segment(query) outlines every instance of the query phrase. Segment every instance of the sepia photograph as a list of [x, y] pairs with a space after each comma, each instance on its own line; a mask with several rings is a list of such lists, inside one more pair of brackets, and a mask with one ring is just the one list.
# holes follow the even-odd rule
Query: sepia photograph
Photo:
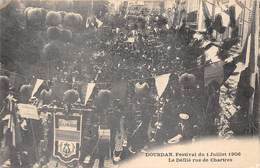
[[260, 55], [260, 0], [0, 0], [0, 168], [169, 168], [260, 168]]

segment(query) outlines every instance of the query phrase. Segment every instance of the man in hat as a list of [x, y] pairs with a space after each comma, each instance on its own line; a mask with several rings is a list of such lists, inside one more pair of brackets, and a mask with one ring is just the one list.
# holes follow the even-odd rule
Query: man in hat
[[0, 76], [0, 103], [1, 107], [0, 116], [0, 125], [1, 137], [0, 135], [1, 144], [2, 146], [2, 140], [4, 140], [4, 145], [8, 148], [9, 152], [8, 160], [4, 163], [3, 167], [8, 166], [17, 167], [21, 166], [18, 157], [18, 151], [20, 144], [22, 140], [19, 123], [18, 124], [19, 117], [17, 113], [17, 106], [16, 108], [17, 101], [9, 90], [9, 78], [6, 76]]
[[97, 95], [95, 99], [95, 103], [96, 109], [95, 108], [96, 113], [98, 128], [99, 126], [98, 132], [97, 149], [96, 153], [99, 161], [99, 167], [104, 167], [105, 158], [110, 159], [110, 154], [111, 148], [110, 144], [111, 136], [111, 132], [110, 127], [111, 129], [110, 116], [109, 116], [111, 109], [111, 91], [107, 90], [100, 90]]
[[1, 109], [0, 114], [0, 119], [1, 119], [6, 115], [5, 112], [7, 111], [3, 110], [3, 107], [5, 103], [6, 97], [8, 96], [9, 92], [9, 78], [6, 76], [0, 76], [0, 105]]
[[[202, 114], [202, 107], [200, 94], [198, 85], [199, 86], [195, 75], [194, 74], [184, 73], [179, 79], [179, 83], [181, 88], [180, 93], [180, 98], [178, 102], [178, 105], [179, 103], [177, 110], [179, 116], [180, 113], [184, 113], [189, 115], [189, 124], [192, 125], [196, 125], [202, 122], [200, 122]], [[192, 137], [195, 131], [191, 130], [186, 130], [190, 132], [188, 133], [188, 137]]]
[[[0, 76], [0, 146], [1, 144], [0, 148], [2, 148], [5, 139], [4, 137], [5, 135], [4, 127], [5, 128], [7, 124], [7, 120], [5, 120], [5, 118], [7, 114], [6, 105], [7, 107], [7, 101], [6, 97], [8, 96], [9, 92], [9, 78], [6, 76]], [[7, 158], [4, 158], [4, 155], [5, 154], [1, 153], [1, 158], [2, 156], [5, 160]], [[8, 151], [8, 150], [9, 149], [5, 150]]]
[[6, 114], [6, 109], [5, 111], [6, 105], [6, 97], [8, 96], [9, 90], [9, 80], [7, 76], [0, 76], [0, 111], [1, 109], [0, 114], [0, 141], [2, 141], [2, 140], [4, 136], [4, 135], [3, 131], [5, 122], [3, 121], [3, 117], [4, 118]]
[[147, 82], [143, 82], [145, 83], [137, 83], [135, 86], [135, 100], [133, 110], [134, 110], [136, 114], [135, 115], [136, 128], [133, 132], [131, 137], [131, 141], [130, 152], [134, 152], [140, 150], [148, 146], [145, 145], [149, 142], [148, 133], [148, 129], [152, 114], [153, 114], [154, 108], [154, 97], [149, 94], [150, 92], [150, 88]]
[[120, 160], [121, 159], [121, 155], [123, 151], [123, 144], [126, 139], [125, 135], [124, 124], [124, 117], [125, 117], [123, 113], [123, 107], [121, 104], [120, 99], [114, 99], [112, 105], [111, 111], [109, 119], [111, 124], [110, 126], [111, 134], [110, 142], [111, 146], [111, 150], [113, 158], [114, 161], [116, 162]]

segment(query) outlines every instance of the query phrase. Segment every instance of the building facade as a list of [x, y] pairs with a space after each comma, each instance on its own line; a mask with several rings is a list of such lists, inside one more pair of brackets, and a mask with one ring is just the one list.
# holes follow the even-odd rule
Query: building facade
[[[197, 27], [197, 30], [202, 30], [205, 28], [204, 19], [204, 15], [202, 5], [202, 1], [206, 4], [209, 14], [212, 16], [213, 20], [217, 13], [222, 12], [229, 8], [231, 6], [238, 3], [239, 2], [241, 8], [236, 11], [239, 14], [237, 18], [237, 25], [239, 28], [239, 35], [241, 39], [241, 41], [245, 41], [247, 35], [250, 28], [249, 29], [251, 22], [251, 14], [253, 0], [237, 0], [239, 1], [233, 0], [175, 0], [175, 4], [179, 4], [183, 6], [187, 12], [187, 23], [195, 27]], [[223, 35], [221, 35], [221, 39], [224, 39], [230, 37], [231, 33], [231, 31], [229, 27], [228, 27]]]
[[139, 5], [139, 6], [143, 6], [149, 9], [161, 9], [165, 10], [173, 7], [173, 6], [175, 2], [174, 0], [110, 0], [117, 5], [114, 6], [119, 6], [121, 4], [126, 3], [130, 6]]

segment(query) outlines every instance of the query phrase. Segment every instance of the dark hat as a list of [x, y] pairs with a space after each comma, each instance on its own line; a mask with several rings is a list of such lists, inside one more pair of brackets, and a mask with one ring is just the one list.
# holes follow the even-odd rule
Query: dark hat
[[67, 90], [64, 94], [64, 95], [63, 99], [65, 104], [71, 104], [75, 103], [78, 99], [79, 98], [79, 94], [78, 91], [77, 91], [73, 89], [69, 89], [71, 90]]
[[108, 107], [111, 101], [112, 94], [110, 90], [107, 90], [103, 89], [99, 91], [96, 97], [95, 103], [97, 107], [101, 108], [105, 108]]
[[45, 89], [43, 89], [40, 94], [40, 98], [45, 102], [43, 103], [50, 103], [52, 99], [53, 95], [53, 93], [51, 89], [48, 91]]
[[32, 85], [22, 85], [19, 91], [20, 93], [20, 98], [23, 103], [27, 102], [31, 97], [32, 92], [33, 88]]
[[143, 82], [145, 83], [140, 84], [142, 83], [136, 83], [135, 86], [135, 93], [138, 95], [146, 95], [144, 94], [148, 93], [149, 89], [149, 86], [147, 82]]
[[59, 27], [55, 26], [50, 26], [52, 27], [48, 27], [47, 32], [47, 36], [49, 40], [58, 40], [56, 39], [60, 38], [62, 31]]
[[181, 75], [179, 79], [179, 82], [185, 89], [194, 88], [196, 84], [196, 79], [195, 75], [186, 73], [185, 73]]

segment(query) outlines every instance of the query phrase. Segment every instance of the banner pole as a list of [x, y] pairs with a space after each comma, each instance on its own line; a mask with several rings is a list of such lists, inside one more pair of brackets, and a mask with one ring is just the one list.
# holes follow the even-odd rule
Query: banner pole
[[91, 3], [91, 14], [94, 15], [93, 11], [94, 5], [94, 0], [92, 0]]

